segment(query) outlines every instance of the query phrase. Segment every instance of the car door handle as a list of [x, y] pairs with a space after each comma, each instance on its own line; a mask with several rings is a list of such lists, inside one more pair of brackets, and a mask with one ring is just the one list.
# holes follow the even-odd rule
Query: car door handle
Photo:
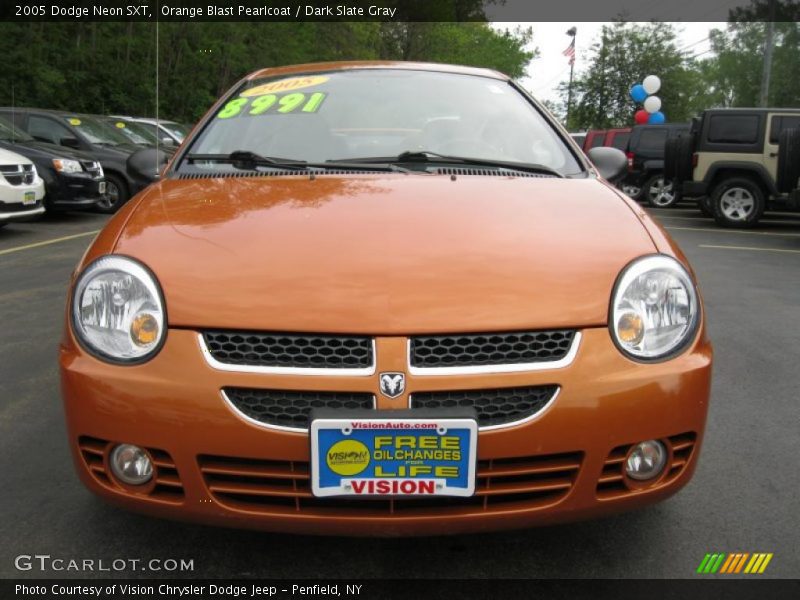
[[778, 153], [776, 152], [773, 152], [769, 153], [769, 155], [770, 158], [774, 158], [778, 156]]

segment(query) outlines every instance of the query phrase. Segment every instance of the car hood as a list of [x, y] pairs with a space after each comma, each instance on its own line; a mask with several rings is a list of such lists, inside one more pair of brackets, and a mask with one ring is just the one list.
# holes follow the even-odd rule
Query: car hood
[[15, 152], [5, 149], [0, 148], [0, 165], [15, 165], [24, 164], [26, 165], [32, 163], [29, 159]]
[[605, 325], [612, 286], [621, 269], [635, 257], [656, 252], [653, 241], [630, 207], [610, 188], [594, 179], [420, 175], [300, 176], [165, 180], [148, 189], [118, 237], [114, 252], [136, 257], [152, 269], [162, 285], [171, 326], [344, 333], [395, 334], [505, 330]]

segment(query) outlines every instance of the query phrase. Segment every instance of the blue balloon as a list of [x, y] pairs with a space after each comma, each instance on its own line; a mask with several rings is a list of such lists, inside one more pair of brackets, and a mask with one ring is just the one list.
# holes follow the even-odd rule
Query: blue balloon
[[630, 95], [633, 100], [638, 103], [642, 102], [646, 99], [648, 95], [642, 84], [635, 84], [630, 91]]
[[658, 111], [649, 115], [648, 124], [661, 124], [665, 123], [666, 119], [664, 113], [660, 111]]

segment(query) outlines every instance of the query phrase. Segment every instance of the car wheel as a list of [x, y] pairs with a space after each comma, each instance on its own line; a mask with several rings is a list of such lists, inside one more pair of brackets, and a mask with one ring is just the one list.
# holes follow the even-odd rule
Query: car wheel
[[668, 208], [674, 206], [677, 202], [677, 196], [674, 192], [673, 183], [666, 180], [662, 174], [658, 174], [649, 178], [643, 186], [644, 196], [650, 206], [657, 208]]
[[621, 191], [634, 200], [638, 200], [642, 192], [642, 188], [638, 186], [630, 184], [625, 183], [620, 186]]
[[765, 198], [763, 190], [754, 180], [747, 178], [732, 178], [723, 181], [716, 186], [711, 196], [711, 206], [716, 223], [724, 227], [743, 228], [755, 226], [763, 214], [765, 207]]
[[111, 174], [106, 174], [106, 193], [104, 197], [96, 203], [96, 209], [100, 212], [108, 214], [115, 213], [128, 200], [129, 196], [127, 185], [121, 177]]

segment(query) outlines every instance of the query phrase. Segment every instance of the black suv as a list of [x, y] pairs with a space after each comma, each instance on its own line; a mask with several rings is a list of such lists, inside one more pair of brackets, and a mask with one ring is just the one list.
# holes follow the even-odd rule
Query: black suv
[[680, 134], [689, 132], [690, 124], [678, 124], [644, 125], [633, 127], [627, 147], [628, 173], [621, 185], [639, 192], [635, 199], [646, 201], [653, 207], [664, 208], [674, 206], [678, 199], [673, 189], [672, 181], [664, 177], [664, 162], [665, 146], [668, 139], [674, 139]]
[[800, 175], [800, 109], [758, 108], [708, 109], [693, 121], [690, 133], [668, 143], [665, 152], [666, 174], [679, 184], [680, 194], [690, 197], [708, 198], [705, 208], [720, 225], [728, 227], [750, 227], [756, 225], [765, 210], [800, 210], [800, 191], [797, 186]]
[[24, 156], [33, 162], [39, 175], [45, 183], [45, 194], [44, 203], [47, 210], [62, 209], [77, 209], [94, 207], [105, 195], [105, 180], [101, 165], [91, 155], [78, 151], [34, 140], [30, 135], [14, 127], [10, 122], [0, 116], [0, 147]]
[[130, 144], [127, 138], [110, 126], [93, 116], [61, 111], [26, 108], [15, 108], [5, 107], [0, 109], [0, 115], [12, 121], [16, 127], [26, 132], [36, 140], [88, 153], [102, 165], [106, 180], [106, 194], [96, 207], [103, 212], [114, 213], [135, 193], [147, 186], [150, 182], [129, 174], [126, 165], [127, 158], [141, 147]]

